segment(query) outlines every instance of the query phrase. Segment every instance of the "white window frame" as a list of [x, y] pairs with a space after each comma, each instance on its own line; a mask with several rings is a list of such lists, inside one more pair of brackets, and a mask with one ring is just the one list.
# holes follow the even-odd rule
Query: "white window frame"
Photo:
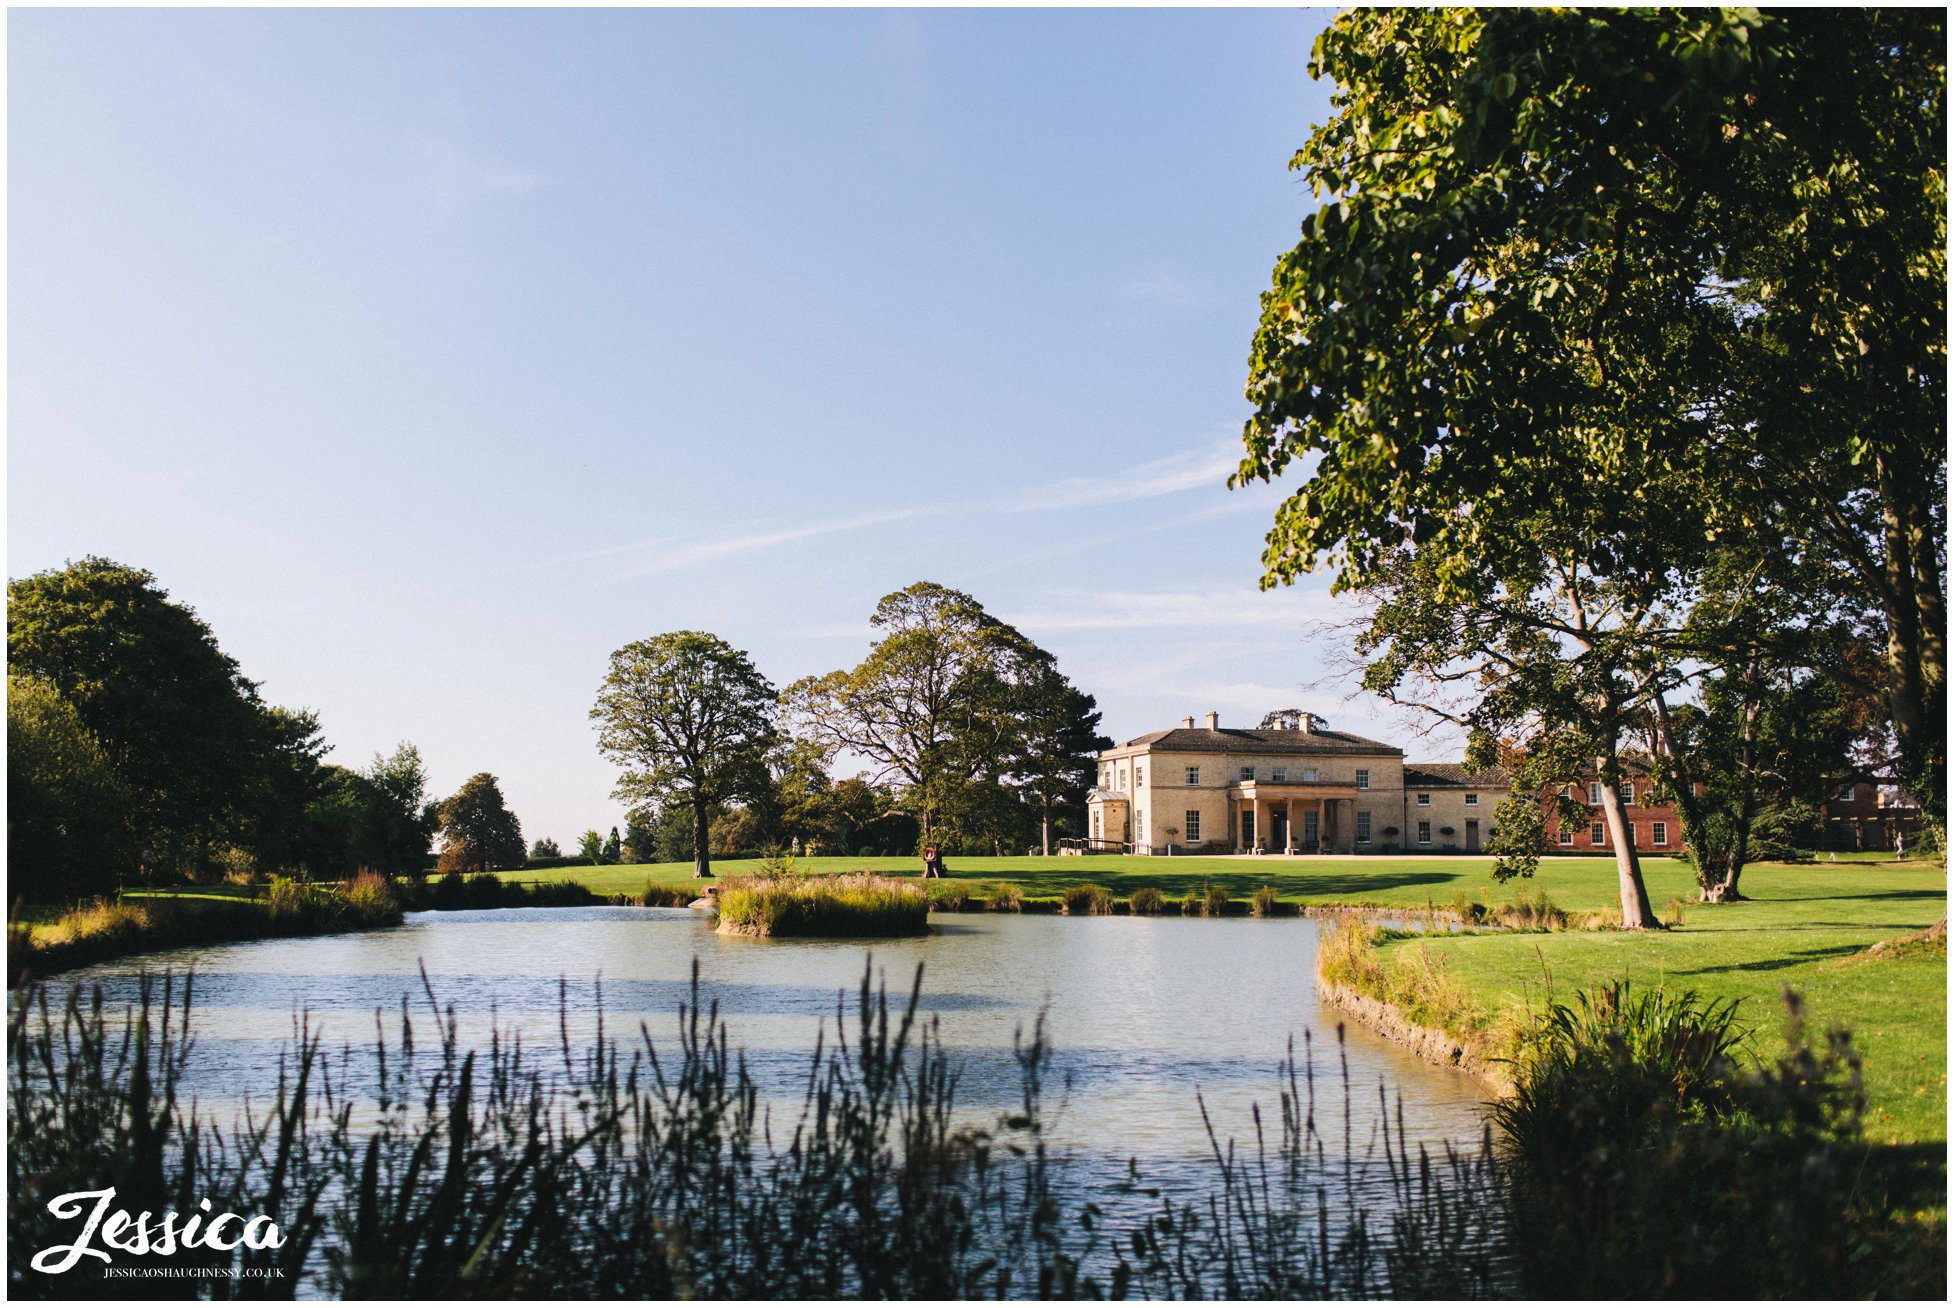
[[1625, 782], [1618, 789], [1618, 796], [1622, 804], [1626, 807], [1633, 806], [1634, 802], [1634, 786], [1632, 782]]
[[1431, 794], [1427, 792], [1416, 793], [1416, 806], [1423, 807], [1431, 807]]
[[1092, 812], [1092, 835], [1095, 840], [1101, 839], [1103, 835], [1103, 811], [1096, 806]]
[[1311, 768], [1303, 770], [1302, 780], [1305, 783], [1313, 784], [1319, 781], [1319, 775], [1316, 769]]
[[1144, 785], [1144, 765], [1136, 764], [1134, 771], [1134, 782], [1136, 790]]
[[1276, 783], [1287, 783], [1287, 771], [1286, 767], [1277, 767], [1272, 769], [1271, 780]]
[[1598, 806], [1602, 804], [1602, 785], [1597, 781], [1590, 781], [1588, 785], [1588, 796], [1587, 803], [1592, 806]]
[[1372, 816], [1369, 811], [1358, 811], [1355, 816], [1356, 843], [1371, 843], [1372, 838], [1371, 834]]
[[1256, 779], [1256, 768], [1252, 765], [1246, 765], [1239, 768], [1239, 781], [1252, 782]]
[[1590, 822], [1590, 838], [1591, 846], [1601, 848], [1607, 845], [1605, 822]]
[[1186, 767], [1186, 785], [1190, 787], [1196, 787], [1200, 785], [1200, 767]]
[[1835, 802], [1842, 803], [1856, 802], [1856, 783], [1852, 783], [1843, 787], [1836, 797]]
[[1428, 845], [1432, 843], [1432, 822], [1428, 819], [1419, 821], [1417, 825], [1417, 842], [1421, 845]]
[[1369, 790], [1371, 774], [1369, 769], [1356, 769], [1356, 788], [1362, 790]]
[[1201, 843], [1201, 813], [1197, 810], [1186, 810], [1184, 817], [1184, 828], [1183, 835], [1186, 843], [1192, 844]]
[[1464, 805], [1467, 807], [1475, 807], [1479, 806], [1479, 795], [1475, 792], [1468, 792], [1464, 798]]
[[1563, 847], [1571, 847], [1574, 842], [1574, 834], [1571, 826], [1563, 824], [1558, 830], [1558, 844]]
[[1147, 818], [1145, 811], [1136, 811], [1135, 815], [1136, 831], [1136, 839], [1138, 843], [1145, 844], [1147, 840], [1146, 830]]
[[1667, 822], [1662, 820], [1652, 821], [1652, 845], [1656, 847], [1666, 847], [1668, 843], [1667, 836]]

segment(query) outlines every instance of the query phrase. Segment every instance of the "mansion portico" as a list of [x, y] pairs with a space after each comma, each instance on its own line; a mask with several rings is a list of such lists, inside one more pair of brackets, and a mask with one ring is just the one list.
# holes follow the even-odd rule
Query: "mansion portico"
[[1176, 728], [1139, 737], [1100, 754], [1098, 786], [1087, 797], [1092, 848], [1130, 847], [1134, 852], [1264, 852], [1363, 852], [1401, 844], [1405, 765], [1403, 751], [1378, 741], [1331, 730], [1324, 719], [1295, 709], [1270, 714], [1259, 728], [1222, 728], [1212, 711], [1201, 728], [1189, 716]]

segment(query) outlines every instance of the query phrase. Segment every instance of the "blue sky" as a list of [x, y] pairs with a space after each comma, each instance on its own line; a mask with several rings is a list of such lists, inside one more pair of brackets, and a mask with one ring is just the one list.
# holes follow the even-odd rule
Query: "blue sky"
[[149, 569], [204, 617], [272, 701], [319, 710], [338, 762], [356, 766], [402, 739], [418, 743], [444, 793], [478, 769], [496, 772], [531, 838], [609, 826], [621, 813], [586, 714], [612, 648], [661, 630], [704, 628], [747, 650], [777, 685], [859, 660], [876, 598], [922, 578], [964, 589], [1052, 651], [1122, 739], [1213, 708], [1237, 725], [1292, 704], [1409, 744], [1381, 710], [1311, 684], [1327, 669], [1302, 624], [1334, 614], [1321, 583], [1258, 594], [1259, 550], [1277, 494], [1227, 491], [1258, 294], [1311, 202], [1286, 162], [1327, 106], [1304, 66], [1322, 11], [14, 11], [10, 13], [9, 575], [19, 576], [94, 552]]

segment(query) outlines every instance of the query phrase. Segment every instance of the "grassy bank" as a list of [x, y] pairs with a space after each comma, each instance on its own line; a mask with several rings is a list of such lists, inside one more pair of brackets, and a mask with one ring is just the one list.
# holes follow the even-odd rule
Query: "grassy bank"
[[[1892, 956], [1862, 956], [1874, 944], [1930, 926], [1946, 911], [1945, 878], [1937, 868], [1823, 864], [1756, 868], [1745, 875], [1746, 901], [1724, 905], [1687, 905], [1672, 930], [1648, 933], [1588, 932], [1478, 934], [1384, 942], [1381, 959], [1404, 975], [1431, 974], [1422, 1011], [1456, 1034], [1497, 1040], [1515, 1025], [1515, 1015], [1543, 1008], [1550, 992], [1562, 998], [1614, 980], [1691, 989], [1719, 1000], [1735, 1000], [1754, 1049], [1777, 1039], [1784, 989], [1802, 994], [1815, 1023], [1848, 1025], [1865, 1060], [1868, 1138], [1889, 1143], [1946, 1143], [1946, 960], [1944, 946], [1896, 951]], [[1400, 981], [1400, 990], [1418, 990], [1417, 982]]]
[[833, 876], [783, 876], [739, 878], [725, 881], [717, 890], [718, 930], [724, 934], [789, 937], [798, 936], [867, 938], [923, 935], [928, 932], [929, 898], [917, 883], [867, 874]]
[[275, 881], [262, 895], [242, 890], [125, 896], [121, 902], [98, 901], [60, 914], [23, 915], [9, 926], [7, 951], [10, 988], [30, 979], [130, 955], [205, 944], [367, 930], [401, 923], [403, 912], [398, 895], [385, 879], [369, 874], [344, 883], [300, 884], [286, 880]]

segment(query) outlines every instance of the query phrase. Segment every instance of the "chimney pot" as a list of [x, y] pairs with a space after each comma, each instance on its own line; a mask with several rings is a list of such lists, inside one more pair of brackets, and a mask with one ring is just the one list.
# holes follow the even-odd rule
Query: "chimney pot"
[[1193, 715], [1187, 715], [1182, 718], [1181, 724], [1184, 729], [1193, 729], [1195, 722]]
[[1206, 715], [1206, 726], [1208, 730], [1218, 730], [1218, 712], [1214, 711], [1209, 711]]

